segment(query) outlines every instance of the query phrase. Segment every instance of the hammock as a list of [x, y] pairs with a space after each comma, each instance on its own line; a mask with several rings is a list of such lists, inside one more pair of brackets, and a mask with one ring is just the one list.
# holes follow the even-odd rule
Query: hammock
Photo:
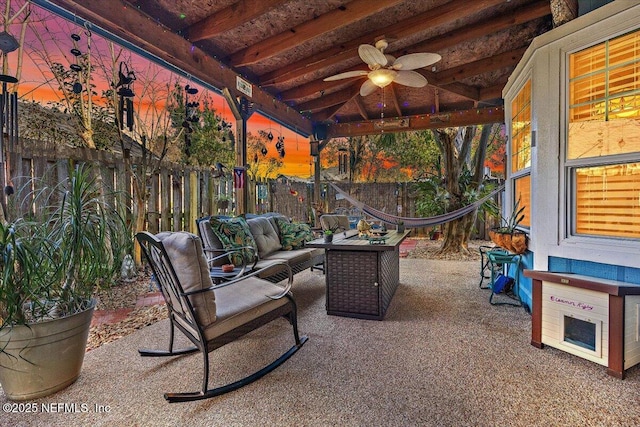
[[397, 225], [402, 220], [407, 228], [417, 228], [428, 227], [443, 224], [459, 218], [475, 210], [485, 202], [499, 192], [503, 190], [504, 184], [497, 188], [489, 194], [471, 204], [451, 212], [426, 218], [416, 218], [395, 216], [373, 208], [357, 200], [331, 182], [328, 183], [349, 202], [370, 216], [387, 224]]

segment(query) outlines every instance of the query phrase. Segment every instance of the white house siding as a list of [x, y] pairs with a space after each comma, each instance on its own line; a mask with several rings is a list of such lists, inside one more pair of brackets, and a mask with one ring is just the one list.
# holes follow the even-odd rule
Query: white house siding
[[[530, 78], [532, 86], [532, 146], [531, 181], [531, 220], [529, 250], [533, 252], [533, 268], [537, 270], [548, 270], [550, 257], [554, 257], [584, 262], [605, 264], [630, 270], [618, 274], [636, 283], [640, 283], [640, 240], [627, 240], [568, 236], [565, 172], [563, 161], [566, 138], [566, 104], [567, 76], [566, 59], [568, 54], [614, 37], [640, 28], [640, 3], [633, 1], [614, 1], [540, 36], [534, 40], [513, 73], [503, 91], [507, 128], [510, 134], [511, 102], [526, 80]], [[505, 194], [505, 208], [513, 205], [513, 185], [508, 178]], [[510, 152], [506, 155], [510, 162]], [[582, 270], [581, 274], [590, 274]]]

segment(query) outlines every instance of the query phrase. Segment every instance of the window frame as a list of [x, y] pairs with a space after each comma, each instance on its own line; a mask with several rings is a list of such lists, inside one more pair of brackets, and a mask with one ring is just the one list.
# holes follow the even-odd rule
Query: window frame
[[[562, 171], [560, 175], [564, 183], [560, 182], [560, 193], [561, 206], [565, 211], [560, 213], [566, 219], [560, 222], [564, 229], [560, 230], [561, 239], [569, 243], [584, 244], [588, 246], [595, 245], [613, 245], [637, 249], [640, 245], [640, 238], [586, 234], [577, 234], [577, 187], [575, 170], [579, 169], [600, 166], [620, 165], [640, 162], [640, 151], [628, 153], [586, 157], [569, 158], [569, 131], [571, 116], [570, 104], [571, 86], [571, 55], [632, 33], [640, 33], [640, 28], [634, 28], [623, 32], [609, 35], [603, 38], [563, 52], [562, 59], [562, 64], [564, 78], [561, 93], [561, 105], [563, 110], [561, 116], [560, 125], [561, 133], [564, 137], [560, 165]], [[608, 88], [609, 80], [609, 71], [607, 70], [605, 83]], [[609, 69], [608, 51], [605, 60]], [[607, 95], [604, 102], [606, 102], [613, 97]]]
[[[505, 211], [507, 216], [511, 214], [518, 199], [516, 192], [516, 181], [528, 177], [530, 185], [529, 192], [530, 197], [529, 202], [529, 225], [520, 225], [516, 228], [526, 231], [530, 231], [532, 222], [531, 213], [534, 211], [530, 208], [533, 194], [531, 186], [532, 178], [531, 174], [533, 158], [533, 114], [534, 110], [533, 87], [533, 80], [531, 75], [527, 75], [518, 86], [514, 88], [515, 92], [511, 101], [509, 123], [510, 136], [508, 142], [507, 163], [506, 168], [510, 181], [510, 196], [506, 201], [509, 205], [509, 210]], [[513, 117], [514, 112], [512, 106], [515, 101], [527, 85], [529, 86], [529, 166], [513, 171], [514, 150], [513, 137]]]

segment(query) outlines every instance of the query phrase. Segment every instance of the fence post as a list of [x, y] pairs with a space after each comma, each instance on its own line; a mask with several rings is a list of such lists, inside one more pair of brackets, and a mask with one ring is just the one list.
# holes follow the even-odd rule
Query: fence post
[[182, 196], [184, 188], [184, 180], [183, 175], [180, 170], [174, 168], [172, 171], [173, 204], [173, 226], [172, 231], [179, 231], [183, 230], [182, 222], [183, 214]]
[[196, 224], [195, 222], [197, 218], [198, 214], [198, 200], [200, 192], [199, 189], [199, 180], [196, 171], [190, 169], [188, 175], [190, 186], [190, 191], [189, 198], [184, 202], [188, 203], [189, 208], [188, 213], [186, 217], [188, 224], [186, 230], [193, 233], [197, 233]]

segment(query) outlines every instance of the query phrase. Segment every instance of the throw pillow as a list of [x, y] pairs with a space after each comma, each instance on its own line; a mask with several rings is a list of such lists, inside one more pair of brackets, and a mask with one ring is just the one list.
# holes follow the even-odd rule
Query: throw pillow
[[283, 250], [292, 250], [304, 247], [305, 242], [313, 240], [313, 234], [309, 225], [304, 223], [290, 223], [280, 219], [276, 218], [277, 223], [280, 230], [281, 240]]
[[[250, 231], [250, 229], [245, 219], [241, 217], [236, 217], [226, 220], [222, 220], [212, 217], [210, 221], [213, 232], [221, 242], [225, 250], [230, 250], [237, 249], [241, 247], [249, 247], [254, 249], [243, 249], [241, 253], [247, 263], [253, 263], [258, 257], [258, 250], [257, 245]], [[237, 256], [232, 258], [233, 264], [241, 264], [241, 260]]]

